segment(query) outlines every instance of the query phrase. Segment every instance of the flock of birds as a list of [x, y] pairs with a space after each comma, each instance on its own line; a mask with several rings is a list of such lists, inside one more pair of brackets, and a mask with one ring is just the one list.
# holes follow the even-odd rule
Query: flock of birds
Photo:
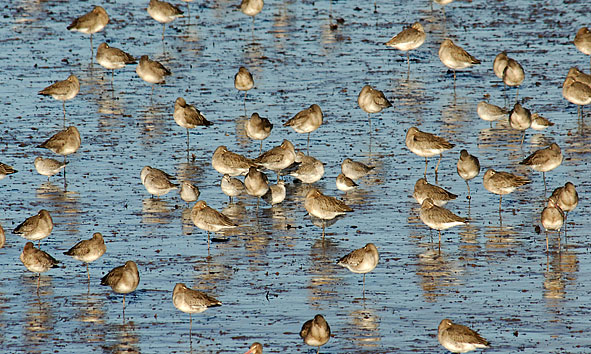
[[[260, 156], [249, 158], [222, 146], [216, 148], [211, 160], [212, 167], [221, 174], [220, 188], [230, 201], [244, 193], [257, 198], [257, 210], [260, 198], [272, 205], [280, 203], [286, 198], [286, 190], [282, 175], [289, 175], [308, 185], [319, 181], [324, 175], [324, 163], [309, 155], [309, 136], [323, 124], [323, 112], [317, 104], [313, 104], [282, 124], [308, 136], [307, 153], [297, 151], [289, 139], [264, 152], [262, 143], [271, 133], [273, 126], [268, 119], [254, 112], [244, 125], [248, 138], [260, 141]], [[434, 173], [436, 182], [442, 154], [456, 145], [443, 138], [411, 126], [407, 132], [405, 142], [410, 151], [426, 159], [424, 174], [415, 184], [413, 196], [420, 205], [420, 219], [429, 227], [439, 231], [439, 251], [441, 247], [441, 231], [467, 223], [468, 219], [459, 216], [442, 206], [458, 196], [427, 181], [428, 157], [440, 156]], [[191, 218], [195, 226], [207, 232], [209, 253], [209, 232], [219, 232], [239, 226], [233, 220], [199, 200], [199, 188], [186, 180], [176, 184], [175, 177], [157, 168], [145, 166], [140, 173], [141, 182], [152, 196], [161, 197], [173, 190], [180, 189], [180, 198], [188, 203], [193, 203]], [[62, 101], [65, 128], [38, 146], [64, 157], [63, 161], [38, 156], [33, 163], [38, 173], [49, 178], [63, 170], [65, 179], [66, 157], [80, 149], [81, 139], [78, 129], [73, 126], [66, 127], [65, 101], [73, 99], [80, 92], [80, 82], [75, 74], [55, 83], [38, 92]], [[40, 242], [52, 233], [53, 222], [49, 212], [43, 209], [17, 226], [13, 232], [31, 241], [39, 241], [36, 248], [32, 242], [25, 243], [20, 259], [29, 271], [40, 274], [58, 266], [60, 262], [41, 249]], [[101, 42], [96, 51], [96, 62], [111, 72], [135, 63], [138, 76], [150, 84], [161, 84], [171, 72], [162, 64], [143, 55], [139, 60], [122, 50]], [[537, 114], [532, 113], [517, 101], [510, 111], [483, 101], [477, 105], [478, 116], [487, 121], [508, 119], [510, 126], [523, 132], [521, 144], [528, 128], [543, 129], [554, 124]], [[541, 213], [541, 223], [546, 231], [559, 231], [565, 222], [567, 213], [577, 207], [578, 197], [574, 184], [569, 182], [553, 191]], [[468, 327], [443, 319], [439, 325], [437, 337], [442, 346], [455, 354], [488, 347], [489, 342]], [[313, 217], [321, 220], [324, 240], [325, 223], [354, 210], [341, 200], [324, 194], [316, 188], [310, 188], [305, 198], [304, 208]], [[223, 305], [220, 301], [198, 290], [189, 288], [183, 283], [176, 283], [172, 296], [175, 308], [190, 314], [190, 333], [192, 326], [191, 314], [203, 312], [209, 307]], [[131, 260], [113, 269], [101, 279], [101, 285], [110, 286], [115, 293], [123, 294], [123, 308], [125, 312], [125, 295], [136, 290], [140, 279], [137, 264]], [[483, 185], [490, 192], [499, 195], [499, 214], [502, 209], [502, 197], [531, 182], [528, 178], [490, 168], [483, 174]], [[365, 294], [365, 274], [374, 270], [379, 261], [379, 252], [372, 242], [340, 258], [337, 264], [363, 276], [363, 290]], [[580, 107], [591, 103], [591, 76], [571, 67], [563, 85], [563, 97]], [[454, 91], [456, 78], [455, 71], [468, 68], [481, 62], [449, 39], [444, 39], [439, 50], [439, 57], [444, 65], [454, 71]], [[546, 192], [545, 174], [559, 166], [563, 159], [561, 148], [554, 143], [546, 148], [536, 151], [519, 163], [543, 173]], [[187, 131], [187, 154], [189, 150], [189, 130], [199, 126], [210, 126], [213, 122], [208, 121], [197, 108], [178, 97], [175, 102], [173, 118], [176, 123]], [[107, 251], [103, 237], [98, 231], [91, 239], [79, 242], [64, 254], [85, 263], [89, 282], [88, 264], [100, 258]], [[494, 60], [493, 71], [509, 87], [519, 87], [525, 78], [524, 68], [503, 51]], [[427, 35], [418, 21], [388, 41], [385, 45], [407, 52], [408, 73], [410, 69], [409, 51], [421, 47]], [[90, 12], [74, 20], [66, 29], [89, 34], [92, 51], [92, 35], [102, 30], [110, 20], [103, 7], [95, 6]], [[347, 192], [357, 187], [356, 181], [372, 173], [373, 167], [347, 158], [342, 161], [341, 172], [335, 182], [338, 189]], [[300, 335], [306, 344], [319, 347], [327, 343], [331, 335], [330, 327], [323, 315], [319, 314], [303, 324]], [[358, 104], [367, 114], [371, 133], [371, 115], [393, 106], [381, 91], [367, 85], [359, 93]], [[184, 15], [179, 8], [164, 1], [150, 0], [147, 11], [152, 18], [163, 24], [163, 40], [166, 24]], [[477, 158], [462, 148], [457, 165], [457, 173], [466, 183], [470, 200], [470, 181], [480, 174], [480, 164]], [[244, 104], [246, 108], [247, 92], [254, 87], [253, 77], [246, 67], [240, 67], [234, 79], [235, 89], [244, 92]], [[573, 42], [581, 52], [591, 56], [591, 32], [584, 26], [577, 33]], [[263, 9], [263, 0], [243, 0], [240, 8], [243, 13], [254, 18]], [[0, 163], [0, 179], [17, 171], [9, 165]], [[247, 353], [262, 353], [262, 345], [255, 342]], [[276, 184], [270, 183], [265, 170], [276, 172]], [[0, 248], [5, 242], [4, 231], [0, 226]], [[452, 0], [434, 0], [444, 6]], [[546, 252], [550, 251], [546, 232]]]

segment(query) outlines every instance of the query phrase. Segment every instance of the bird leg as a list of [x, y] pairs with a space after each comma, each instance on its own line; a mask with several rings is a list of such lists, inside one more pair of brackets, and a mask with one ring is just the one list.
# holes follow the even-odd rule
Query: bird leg
[[162, 40], [163, 42], [164, 40], [165, 28], [165, 24], [163, 24]]
[[63, 122], [63, 126], [65, 130], [66, 122], [66, 117], [65, 104], [65, 100], [62, 101], [63, 105], [63, 118], [64, 116]]
[[500, 195], [499, 208], [499, 212], [503, 211], [502, 210], [501, 207], [502, 199], [502, 195]]
[[365, 298], [365, 272], [363, 275], [363, 298]]
[[90, 282], [89, 269], [88, 263], [84, 263], [86, 264], [87, 274], [88, 281]]
[[192, 340], [191, 336], [192, 338], [192, 318], [191, 313], [189, 313], [190, 317], [190, 332], [189, 330], [190, 338], [190, 344]]
[[543, 172], [543, 176], [544, 188], [544, 198], [546, 195], [547, 189], [546, 185], [545, 176], [545, 172]]
[[410, 67], [409, 55], [409, 51], [407, 51], [407, 80], [409, 79]]
[[309, 152], [310, 136], [310, 132], [308, 132], [307, 143], [307, 154], [309, 157]]
[[426, 179], [427, 168], [428, 164], [428, 159], [429, 158], [425, 157], [425, 163], [424, 178]]
[[526, 135], [526, 131], [524, 130], [521, 140], [520, 147], [521, 148], [523, 144], [525, 135]]
[[368, 113], [368, 118], [369, 126], [370, 136], [371, 134], [371, 124], [370, 113]]
[[471, 194], [469, 185], [468, 180], [465, 180], [465, 181], [467, 185], [469, 195], [467, 197], [468, 200], [471, 200]]
[[435, 171], [435, 180], [437, 184], [438, 168], [438, 167], [440, 163], [442, 158], [442, 154], [440, 154], [440, 157], [436, 166]]
[[441, 230], [438, 230], [439, 236], [439, 241], [438, 250], [440, 256], [441, 253]]
[[549, 250], [548, 241], [548, 233], [546, 230], [546, 252], [547, 254]]
[[91, 54], [91, 64], [93, 61], [93, 48], [92, 33], [90, 34], [90, 38]]

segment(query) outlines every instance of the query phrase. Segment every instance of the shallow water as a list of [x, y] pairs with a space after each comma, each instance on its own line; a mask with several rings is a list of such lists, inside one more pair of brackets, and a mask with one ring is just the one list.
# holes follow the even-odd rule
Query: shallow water
[[[134, 73], [135, 65], [116, 71], [112, 90], [109, 72], [90, 60], [89, 36], [65, 30], [72, 19], [92, 9], [90, 3], [20, 1], [0, 9], [4, 108], [0, 119], [2, 160], [20, 171], [1, 181], [3, 205], [0, 223], [7, 232], [7, 242], [0, 255], [4, 271], [0, 277], [0, 344], [4, 352], [151, 352], [242, 353], [254, 341], [265, 342], [265, 352], [308, 352], [298, 335], [302, 323], [322, 312], [334, 334], [321, 353], [445, 352], [436, 339], [437, 324], [445, 317], [475, 328], [494, 345], [486, 352], [583, 353], [590, 347], [589, 292], [591, 259], [587, 245], [590, 143], [590, 129], [576, 118], [576, 107], [562, 98], [561, 86], [568, 69], [575, 65], [588, 73], [590, 59], [577, 51], [571, 41], [588, 12], [583, 1], [453, 2], [444, 11], [426, 1], [378, 2], [376, 7], [352, 1], [333, 2], [332, 16], [346, 21], [335, 30], [329, 29], [329, 2], [268, 2], [253, 24], [231, 1], [191, 3], [191, 18], [180, 19], [167, 26], [165, 41], [161, 41], [162, 27], [146, 14], [147, 1], [104, 2], [112, 22], [93, 38], [95, 49], [103, 40], [138, 57], [144, 53], [166, 65], [174, 74], [153, 90]], [[341, 197], [356, 210], [328, 227], [325, 243], [302, 207], [308, 186], [288, 182], [288, 197], [279, 207], [257, 206], [254, 198], [242, 197], [232, 206], [219, 188], [220, 175], [211, 168], [210, 157], [218, 145], [254, 158], [260, 145], [244, 136], [242, 95], [233, 88], [233, 76], [242, 64], [253, 73], [256, 87], [246, 97], [247, 116], [256, 111], [276, 125], [264, 148], [278, 145], [285, 137], [303, 150], [307, 139], [280, 124], [311, 104], [318, 103], [326, 115], [323, 126], [311, 135], [310, 153], [325, 163], [326, 175], [316, 186], [327, 194]], [[440, 185], [461, 196], [446, 207], [472, 221], [467, 225], [444, 232], [440, 257], [429, 238], [438, 238], [418, 218], [418, 206], [410, 194], [425, 165], [403, 145], [406, 130], [413, 125], [451, 140], [457, 147], [444, 155], [439, 174]], [[513, 105], [515, 88], [504, 99], [502, 82], [493, 75], [492, 60], [503, 49], [524, 66], [527, 79], [518, 91], [526, 106], [557, 124], [542, 133], [528, 132], [522, 150], [519, 146], [520, 135], [502, 122], [491, 128], [476, 115], [476, 105], [488, 92], [491, 103]], [[545, 254], [545, 236], [534, 231], [544, 204], [542, 175], [518, 164], [526, 155], [556, 141], [566, 157], [561, 166], [546, 175], [549, 191], [572, 180], [583, 200], [568, 218], [568, 231], [559, 254], [556, 235], [551, 236], [551, 254]], [[147, 164], [195, 183], [210, 206], [235, 218], [243, 226], [226, 234], [228, 241], [213, 244], [208, 258], [206, 233], [192, 226], [188, 207], [175, 192], [153, 200], [141, 184], [138, 173]], [[63, 80], [72, 72], [82, 81], [80, 95], [65, 104], [69, 123], [79, 128], [83, 147], [68, 159], [66, 188], [61, 174], [48, 181], [33, 169], [35, 156], [61, 158], [34, 147], [62, 128], [61, 102], [35, 94], [56, 80]], [[36, 293], [36, 277], [17, 260], [25, 242], [9, 231], [42, 208], [49, 209], [55, 223], [54, 231], [40, 246], [66, 265], [42, 274], [39, 297]], [[207, 292], [223, 301], [223, 306], [193, 316], [193, 344], [189, 345], [188, 316], [172, 306], [172, 289], [178, 281]], [[126, 297], [125, 319], [122, 315], [122, 297], [99, 285], [100, 276], [129, 259], [137, 262], [141, 279], [138, 290]], [[502, 221], [497, 211], [498, 197], [482, 188], [482, 174], [488, 167], [529, 176], [534, 182], [503, 198]], [[336, 265], [336, 259], [368, 242], [376, 243], [381, 256], [380, 265], [367, 276], [365, 300], [362, 296], [362, 277]], [[448, 36], [484, 63], [458, 74], [455, 95], [451, 77], [436, 55], [440, 42]], [[105, 236], [108, 253], [90, 266], [91, 282], [88, 286], [84, 265], [61, 254], [97, 230]], [[174, 101], [179, 95], [195, 106], [215, 125], [191, 131], [190, 159], [186, 155], [185, 131], [172, 120]], [[408, 79], [405, 55], [382, 44], [418, 19], [429, 33], [424, 46], [412, 52]], [[362, 180], [357, 190], [344, 196], [333, 183], [345, 156], [376, 166], [376, 172]], [[357, 94], [366, 83], [384, 91], [395, 106], [373, 116], [370, 137], [366, 114], [357, 106]], [[455, 164], [463, 147], [480, 158], [483, 172], [471, 183], [473, 198], [468, 209], [465, 183], [456, 175]], [[429, 179], [432, 183], [435, 159], [429, 160]]]

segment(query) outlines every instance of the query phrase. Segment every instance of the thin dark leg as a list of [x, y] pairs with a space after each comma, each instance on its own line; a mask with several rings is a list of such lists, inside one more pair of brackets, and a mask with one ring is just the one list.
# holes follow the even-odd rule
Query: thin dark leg
[[428, 164], [428, 159], [429, 158], [425, 157], [425, 163], [424, 178], [426, 179], [427, 168]]
[[471, 194], [469, 185], [468, 180], [465, 180], [465, 181], [467, 185], [469, 195], [468, 195], [467, 199], [470, 200], [471, 200]]
[[435, 181], [437, 182], [438, 171], [438, 167], [440, 163], [442, 158], [442, 154], [440, 154], [440, 157], [436, 166], [435, 171]]
[[164, 40], [165, 28], [165, 24], [163, 24], [162, 40], [163, 42]]
[[439, 240], [438, 249], [439, 255], [441, 252], [441, 232], [442, 231], [438, 230], [439, 236]]

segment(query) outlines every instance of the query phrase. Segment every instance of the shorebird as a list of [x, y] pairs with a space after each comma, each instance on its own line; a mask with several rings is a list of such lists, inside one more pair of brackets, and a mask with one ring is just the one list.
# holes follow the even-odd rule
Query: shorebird
[[457, 324], [448, 319], [443, 319], [438, 327], [438, 333], [437, 337], [440, 344], [452, 353], [465, 353], [480, 348], [488, 348], [490, 344], [489, 342], [473, 330], [463, 325]]
[[455, 92], [456, 70], [463, 69], [470, 67], [475, 64], [479, 64], [482, 62], [471, 55], [462, 48], [454, 44], [452, 40], [446, 38], [442, 43], [439, 50], [439, 57], [442, 63], [447, 67], [453, 70], [454, 76], [454, 90]]
[[[241, 66], [236, 74], [234, 78], [234, 85], [236, 89], [240, 91], [244, 91], [244, 109], [246, 113], [245, 101], [246, 101], [247, 92], [254, 87], [254, 82], [252, 74], [248, 70], [247, 68]], [[254, 16], [253, 19], [254, 22]]]
[[581, 27], [577, 32], [574, 39], [574, 43], [577, 49], [586, 55], [591, 56], [591, 32], [589, 28], [585, 27]]
[[286, 127], [288, 126], [298, 133], [308, 133], [307, 144], [307, 150], [309, 154], [310, 133], [316, 130], [322, 125], [323, 121], [323, 113], [321, 109], [317, 104], [310, 105], [310, 107], [299, 112], [293, 117], [282, 125]]
[[267, 118], [260, 117], [256, 112], [252, 114], [250, 119], [246, 121], [245, 126], [246, 133], [249, 138], [255, 140], [260, 140], [260, 153], [262, 153], [263, 140], [267, 138], [271, 133], [273, 126]]
[[66, 116], [65, 105], [65, 101], [73, 99], [78, 94], [80, 90], [80, 86], [78, 78], [72, 74], [67, 79], [62, 81], [58, 81], [38, 92], [41, 95], [50, 96], [57, 100], [62, 100], [64, 119], [64, 127], [65, 125]]
[[339, 259], [337, 264], [348, 269], [354, 273], [359, 273], [363, 274], [363, 295], [365, 292], [365, 274], [375, 269], [379, 261], [379, 254], [376, 246], [372, 243], [368, 243], [363, 247], [355, 250]]
[[[445, 5], [452, 3], [455, 0], [432, 0], [434, 1], [438, 4], [442, 6], [442, 10], [444, 18], [445, 21]], [[431, 9], [432, 11], [432, 8]]]
[[422, 205], [424, 200], [428, 198], [432, 199], [433, 203], [438, 206], [444, 206], [448, 201], [456, 199], [458, 196], [438, 186], [428, 183], [425, 178], [419, 178], [415, 184], [414, 188], [413, 197], [418, 203]]
[[212, 125], [213, 123], [207, 120], [201, 112], [192, 105], [186, 103], [185, 99], [179, 96], [175, 101], [173, 117], [176, 123], [182, 128], [186, 128], [187, 136], [187, 152], [189, 152], [189, 129], [192, 129], [198, 126], [204, 126], [206, 127]]
[[243, 354], [262, 354], [263, 352], [263, 348], [262, 344], [258, 342], [254, 342], [250, 347], [248, 351]]
[[209, 250], [209, 244], [210, 240], [209, 233], [222, 231], [227, 229], [238, 227], [230, 218], [208, 206], [205, 201], [201, 200], [194, 205], [191, 212], [191, 218], [195, 226], [203, 230], [207, 231], [208, 243], [208, 252]]
[[490, 126], [492, 129], [492, 122], [500, 119], [507, 118], [509, 111], [496, 105], [490, 104], [484, 101], [480, 101], [477, 106], [477, 113], [480, 118], [486, 121], [490, 121]]
[[174, 179], [174, 177], [158, 169], [149, 166], [145, 166], [141, 171], [140, 176], [142, 183], [148, 192], [153, 196], [159, 197], [165, 195], [171, 191], [171, 190], [178, 189], [178, 185], [171, 182], [170, 179]]
[[147, 82], [152, 84], [152, 96], [154, 89], [154, 84], [165, 84], [165, 76], [172, 75], [171, 71], [166, 68], [160, 63], [157, 61], [150, 60], [147, 55], [142, 55], [138, 64], [136, 68], [136, 72], [140, 78]]
[[123, 266], [115, 267], [107, 274], [101, 278], [101, 285], [106, 286], [110, 286], [115, 293], [123, 294], [123, 315], [125, 312], [125, 295], [136, 290], [136, 289], [139, 284], [140, 278], [137, 266], [134, 261], [127, 261]]
[[591, 86], [580, 81], [576, 81], [573, 76], [567, 76], [563, 84], [562, 93], [564, 98], [569, 102], [577, 105], [578, 112], [578, 116], [582, 116], [582, 106], [586, 105], [591, 104]]
[[102, 234], [99, 232], [95, 232], [90, 240], [83, 240], [79, 242], [63, 254], [72, 257], [77, 260], [84, 262], [86, 266], [88, 280], [90, 281], [89, 269], [88, 264], [98, 259], [106, 252], [106, 248]]
[[415, 22], [411, 27], [404, 29], [387, 42], [384, 44], [390, 47], [406, 52], [407, 60], [408, 74], [410, 71], [409, 51], [420, 47], [424, 43], [426, 38], [426, 34], [423, 27], [419, 22]]
[[112, 78], [111, 82], [113, 82], [114, 70], [124, 68], [128, 64], [135, 64], [137, 63], [135, 58], [122, 50], [117, 48], [111, 47], [106, 43], [101, 43], [98, 47], [96, 57], [97, 62], [103, 67], [112, 71]]
[[258, 165], [254, 161], [234, 152], [229, 151], [226, 146], [220, 146], [216, 148], [212, 157], [212, 165], [215, 170], [222, 174], [227, 174], [230, 176], [246, 175], [248, 172], [250, 167], [257, 167]]
[[16, 170], [11, 166], [0, 162], [0, 180], [4, 179], [7, 175], [13, 174], [19, 171]]
[[370, 131], [371, 133], [371, 124], [370, 113], [378, 113], [385, 108], [392, 107], [392, 105], [389, 101], [385, 96], [382, 91], [375, 89], [369, 85], [365, 85], [359, 94], [358, 99], [358, 104], [364, 111], [368, 113], [368, 119]]
[[322, 237], [324, 241], [325, 229], [325, 220], [331, 220], [340, 215], [353, 211], [353, 209], [348, 206], [343, 202], [333, 197], [324, 195], [317, 188], [313, 188], [307, 193], [304, 206], [307, 211], [310, 215], [323, 220], [323, 230]]
[[92, 59], [93, 53], [92, 35], [97, 32], [101, 31], [109, 22], [109, 18], [107, 13], [103, 7], [99, 6], [94, 6], [94, 8], [88, 13], [72, 21], [72, 22], [67, 28], [68, 30], [73, 31], [77, 31], [86, 34], [90, 34], [91, 57]]
[[20, 256], [20, 259], [24, 266], [30, 271], [38, 274], [37, 283], [37, 294], [39, 294], [40, 277], [40, 273], [45, 272], [52, 268], [57, 268], [60, 262], [58, 261], [47, 253], [39, 249], [35, 248], [32, 242], [27, 242]]
[[442, 153], [454, 147], [456, 145], [450, 143], [445, 139], [432, 134], [420, 131], [417, 127], [411, 127], [407, 132], [405, 142], [410, 151], [419, 156], [425, 157], [425, 166], [424, 177], [426, 177], [428, 158], [439, 154], [440, 157], [436, 166], [435, 171], [436, 180], [437, 180], [438, 168], [442, 157]]
[[78, 150], [81, 144], [81, 140], [79, 132], [77, 128], [73, 126], [69, 126], [68, 128], [57, 133], [41, 144], [36, 147], [41, 148], [46, 148], [57, 154], [64, 156], [64, 164], [67, 155], [74, 153]]
[[242, 0], [240, 6], [240, 8], [241, 12], [248, 16], [252, 16], [252, 26], [254, 32], [254, 26], [255, 16], [261, 12], [264, 5], [264, 1], [262, 0]]
[[283, 202], [286, 196], [286, 192], [285, 183], [282, 179], [274, 185], [270, 185], [268, 190], [262, 197], [267, 203], [273, 205], [278, 204]]
[[550, 251], [549, 250], [548, 241], [548, 231], [557, 231], [560, 239], [560, 230], [564, 223], [565, 218], [564, 212], [558, 205], [556, 198], [551, 196], [548, 200], [547, 205], [541, 212], [541, 223], [545, 230], [546, 238], [546, 252]]
[[166, 23], [170, 23], [177, 18], [183, 16], [183, 12], [177, 7], [169, 3], [164, 1], [154, 0], [150, 0], [147, 10], [148, 14], [156, 21], [163, 24], [162, 41], [164, 40], [165, 27]]
[[525, 74], [522, 66], [514, 59], [508, 58], [506, 65], [504, 69], [502, 78], [505, 85], [512, 87], [517, 87], [516, 96], [516, 101], [518, 98], [518, 86], [523, 82], [525, 78]]
[[365, 176], [371, 172], [374, 168], [366, 165], [360, 162], [351, 160], [350, 158], [345, 158], [341, 164], [341, 172], [347, 177], [353, 180], [357, 180]]
[[531, 183], [529, 179], [506, 172], [496, 171], [493, 169], [488, 169], [485, 173], [483, 177], [483, 185], [489, 192], [500, 195], [499, 208], [499, 213], [501, 210], [502, 196], [511, 193], [518, 187]]
[[303, 325], [299, 334], [302, 339], [303, 339], [305, 344], [318, 347], [317, 354], [319, 353], [319, 347], [327, 343], [330, 338], [331, 333], [329, 325], [322, 315], [318, 314], [313, 319], [306, 321]]
[[185, 181], [183, 181], [181, 185], [180, 194], [181, 199], [186, 202], [189, 203], [197, 201], [198, 198], [200, 194], [199, 188], [193, 184], [189, 182]]
[[336, 184], [337, 188], [338, 189], [342, 191], [347, 192], [354, 189], [358, 186], [351, 178], [347, 177], [342, 173], [341, 173], [337, 176], [336, 180]]
[[206, 310], [210, 307], [222, 306], [222, 302], [200, 291], [188, 288], [184, 283], [177, 283], [174, 288], [172, 297], [174, 306], [179, 310], [186, 313], [189, 313], [190, 319], [190, 342], [192, 335], [192, 314], [204, 312]]
[[[566, 225], [566, 221], [569, 212], [575, 209], [578, 204], [579, 199], [578, 194], [573, 183], [567, 181], [563, 187], [556, 188], [553, 192], [551, 196], [555, 198], [557, 202], [558, 207], [565, 212], [565, 216], [564, 221], [565, 225]], [[566, 232], [566, 226], [565, 227]]]
[[49, 236], [53, 229], [54, 224], [52, 218], [50, 214], [46, 209], [42, 209], [35, 215], [29, 217], [15, 228], [12, 232], [28, 240], [38, 241], [38, 248], [40, 245], [40, 240], [45, 238]]
[[288, 140], [283, 140], [282, 144], [271, 149], [265, 152], [256, 158], [254, 162], [264, 167], [277, 173], [277, 181], [281, 180], [280, 179], [280, 171], [292, 165], [295, 161], [296, 155], [294, 147], [292, 143]]
[[541, 116], [537, 113], [533, 113], [531, 116], [532, 121], [531, 128], [535, 130], [540, 131], [554, 125], [554, 123], [550, 121], [546, 118]]
[[460, 151], [460, 157], [457, 163], [457, 172], [460, 177], [465, 180], [468, 190], [469, 194], [467, 198], [469, 201], [471, 198], [470, 188], [468, 181], [474, 178], [479, 174], [480, 170], [480, 164], [478, 158], [470, 154], [464, 149]]
[[523, 165], [529, 166], [536, 171], [543, 172], [544, 189], [546, 192], [545, 172], [551, 171], [557, 167], [562, 163], [563, 157], [560, 147], [555, 143], [553, 143], [545, 149], [537, 150], [519, 163]]
[[241, 194], [245, 189], [243, 182], [236, 178], [230, 177], [228, 174], [224, 174], [221, 181], [220, 186], [224, 194], [228, 196], [230, 200], [229, 202], [232, 203], [232, 198], [237, 196]]
[[506, 67], [508, 63], [508, 59], [509, 59], [505, 51], [503, 51], [496, 56], [493, 62], [493, 70], [495, 74], [499, 79], [503, 79], [503, 74]]
[[321, 161], [311, 156], [307, 155], [300, 151], [296, 153], [295, 163], [299, 164], [294, 170], [289, 172], [288, 174], [299, 180], [303, 183], [311, 184], [316, 182], [320, 180], [323, 176], [325, 172], [324, 165]]
[[[262, 172], [258, 171], [258, 169], [254, 167], [250, 167], [249, 171], [245, 177], [244, 184], [247, 194], [259, 198], [266, 194], [269, 189], [269, 186], [267, 176]], [[258, 206], [258, 199], [257, 204]]]
[[527, 129], [531, 127], [532, 120], [531, 118], [531, 114], [530, 110], [523, 107], [519, 103], [515, 103], [514, 108], [510, 111], [509, 116], [509, 122], [510, 126], [514, 129], [523, 131], [523, 134], [521, 140], [520, 146], [522, 146], [525, 136]]
[[441, 231], [458, 225], [467, 224], [467, 219], [461, 217], [442, 207], [435, 205], [431, 198], [426, 198], [423, 202], [420, 209], [420, 218], [423, 223], [433, 229], [438, 230], [439, 236], [439, 253], [441, 246]]
[[576, 67], [570, 67], [568, 74], [567, 72], [567, 77], [571, 77], [576, 81], [580, 82], [588, 86], [591, 86], [591, 75], [585, 73], [581, 71]]

